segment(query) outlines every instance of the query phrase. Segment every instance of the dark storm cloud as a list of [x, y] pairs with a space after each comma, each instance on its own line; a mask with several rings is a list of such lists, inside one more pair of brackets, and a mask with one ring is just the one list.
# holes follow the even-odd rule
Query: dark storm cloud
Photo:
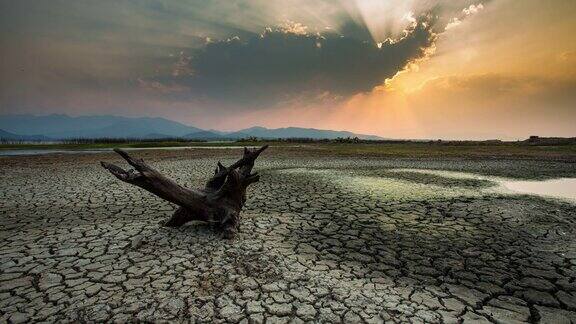
[[261, 35], [255, 35], [245, 40], [237, 37], [222, 41], [210, 42], [201, 49], [193, 53], [189, 63], [190, 74], [159, 81], [171, 85], [177, 84], [185, 86], [190, 89], [190, 95], [226, 101], [261, 104], [303, 96], [308, 99], [322, 95], [326, 96], [343, 97], [370, 90], [403, 69], [410, 62], [423, 57], [436, 38], [431, 29], [431, 22], [424, 18], [407, 29], [402, 37], [396, 40], [387, 40], [379, 45], [371, 40], [356, 36], [362, 27], [350, 28], [355, 33], [346, 35], [341, 33], [329, 32], [321, 34], [302, 33], [284, 29], [269, 29]]
[[[191, 107], [222, 106], [268, 107], [276, 103], [302, 98], [335, 98], [369, 90], [402, 69], [406, 63], [423, 55], [423, 50], [433, 43], [438, 24], [418, 25], [408, 29], [403, 38], [401, 32], [410, 22], [404, 16], [408, 11], [417, 16], [433, 9], [432, 3], [451, 8], [449, 0], [411, 0], [375, 10], [361, 10], [356, 2], [288, 0], [280, 2], [261, 0], [123, 0], [81, 1], [59, 0], [44, 1], [24, 0], [0, 0], [0, 46], [2, 53], [0, 68], [0, 111], [16, 110], [22, 107], [72, 107], [77, 104], [69, 98], [96, 97], [93, 106], [110, 105], [112, 98], [133, 97], [152, 102], [189, 103]], [[274, 28], [261, 35], [266, 27], [284, 25], [288, 20], [308, 26], [307, 33], [288, 31], [283, 27]], [[389, 32], [373, 32], [380, 27], [372, 25], [374, 18], [391, 23]], [[387, 37], [398, 39], [393, 43], [385, 41], [380, 49], [375, 42], [382, 41]], [[135, 104], [130, 109], [137, 110], [139, 106]]]

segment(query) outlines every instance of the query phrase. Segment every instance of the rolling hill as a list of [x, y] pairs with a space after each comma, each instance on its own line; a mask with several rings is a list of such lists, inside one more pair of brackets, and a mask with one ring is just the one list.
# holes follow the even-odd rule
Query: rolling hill
[[267, 139], [284, 138], [300, 138], [323, 139], [331, 139], [351, 137], [358, 137], [361, 139], [371, 139], [373, 140], [382, 139], [381, 137], [373, 135], [356, 134], [351, 132], [345, 131], [324, 130], [311, 128], [290, 127], [284, 128], [270, 129], [263, 127], [257, 126], [241, 130], [237, 132], [226, 134], [232, 138], [236, 138], [250, 136]]
[[0, 128], [10, 132], [21, 134], [40, 134], [53, 139], [82, 138], [150, 138], [149, 134], [153, 134], [163, 137], [181, 137], [189, 133], [201, 131], [201, 129], [166, 119], [162, 118], [152, 118], [146, 117], [136, 118], [112, 116], [108, 115], [98, 116], [89, 116], [71, 117], [66, 115], [56, 114], [43, 116], [23, 115], [8, 115], [0, 116]]
[[372, 135], [357, 134], [346, 131], [325, 130], [310, 128], [291, 127], [271, 129], [257, 126], [233, 132], [225, 132], [211, 129], [206, 130], [163, 118], [137, 117], [123, 117], [108, 115], [71, 117], [62, 113], [42, 116], [26, 115], [0, 115], [0, 128], [12, 137], [17, 136], [41, 136], [45, 139], [98, 138], [139, 138], [143, 139], [182, 138], [204, 140], [233, 140], [242, 138], [253, 137], [264, 139], [293, 138], [328, 139], [355, 137], [362, 139], [378, 140], [383, 138]]
[[0, 129], [0, 140], [6, 140], [27, 141], [43, 141], [48, 140], [50, 139], [46, 137], [41, 135], [22, 135], [16, 134]]

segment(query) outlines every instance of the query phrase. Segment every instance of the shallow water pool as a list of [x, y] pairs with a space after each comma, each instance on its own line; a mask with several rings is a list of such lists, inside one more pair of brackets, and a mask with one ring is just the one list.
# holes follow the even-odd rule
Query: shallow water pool
[[543, 196], [548, 196], [576, 200], [576, 178], [562, 178], [560, 179], [554, 179], [542, 181], [522, 181], [514, 180], [498, 181], [502, 186], [507, 189], [514, 192]]
[[347, 172], [323, 169], [294, 168], [281, 171], [282, 172], [297, 174], [305, 174], [309, 176], [317, 176], [349, 190], [359, 191], [382, 199], [399, 201], [406, 200], [419, 200], [442, 199], [456, 197], [476, 197], [484, 195], [501, 194], [509, 195], [524, 194], [560, 199], [571, 202], [576, 204], [576, 178], [565, 178], [545, 180], [521, 180], [492, 176], [488, 176], [472, 173], [441, 170], [415, 169], [389, 169], [390, 172], [425, 174], [433, 175], [437, 177], [452, 179], [461, 179], [485, 181], [494, 185], [469, 187], [457, 186], [446, 186], [435, 182], [421, 183], [399, 178], [383, 176], [364, 176], [354, 175]]
[[[77, 154], [96, 153], [111, 152], [114, 148], [99, 148], [97, 149], [22, 149], [0, 149], [0, 156], [10, 156], [33, 155], [58, 154]], [[166, 147], [132, 147], [126, 148], [119, 145], [120, 148], [126, 151], [149, 150], [173, 150], [196, 149], [243, 149], [243, 146], [188, 146]], [[282, 146], [285, 147], [299, 147], [299, 145], [295, 145], [293, 146]]]
[[459, 172], [439, 170], [411, 169], [395, 169], [398, 171], [408, 171], [430, 174], [452, 178], [469, 179], [486, 180], [494, 182], [498, 186], [491, 189], [501, 192], [533, 195], [545, 197], [550, 197], [571, 200], [576, 202], [576, 178], [564, 178], [544, 180], [519, 180], [507, 178], [486, 176], [463, 172]]

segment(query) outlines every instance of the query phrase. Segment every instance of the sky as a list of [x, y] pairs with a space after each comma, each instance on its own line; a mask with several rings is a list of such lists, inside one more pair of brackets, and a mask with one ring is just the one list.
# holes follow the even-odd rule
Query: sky
[[163, 117], [205, 129], [236, 130], [257, 125], [271, 128], [292, 126], [342, 130], [393, 138], [499, 139], [522, 139], [530, 135], [551, 136], [576, 136], [576, 21], [576, 0], [284, 0], [96, 0], [0, 0], [0, 114], [44, 114], [146, 116]]

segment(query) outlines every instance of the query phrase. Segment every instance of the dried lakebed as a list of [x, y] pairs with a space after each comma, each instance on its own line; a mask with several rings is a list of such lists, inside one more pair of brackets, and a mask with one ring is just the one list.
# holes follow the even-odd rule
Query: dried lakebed
[[[576, 323], [576, 206], [573, 202], [496, 190], [499, 184], [489, 179], [508, 177], [534, 178], [538, 171], [546, 169], [546, 177], [567, 177], [576, 174], [573, 164], [534, 161], [392, 160], [310, 157], [303, 159], [269, 154], [256, 162], [263, 179], [250, 190], [239, 237], [233, 241], [223, 240], [206, 225], [194, 223], [179, 229], [162, 228], [158, 223], [169, 217], [175, 207], [143, 191], [121, 183], [100, 168], [97, 161], [114, 159], [106, 153], [83, 156], [11, 157], [0, 158], [0, 314], [3, 322], [52, 321], [101, 321], [296, 322], [480, 322]], [[218, 158], [228, 163], [236, 157], [237, 151], [213, 153], [208, 157], [180, 152], [144, 155], [152, 164], [184, 185], [201, 186]]]

